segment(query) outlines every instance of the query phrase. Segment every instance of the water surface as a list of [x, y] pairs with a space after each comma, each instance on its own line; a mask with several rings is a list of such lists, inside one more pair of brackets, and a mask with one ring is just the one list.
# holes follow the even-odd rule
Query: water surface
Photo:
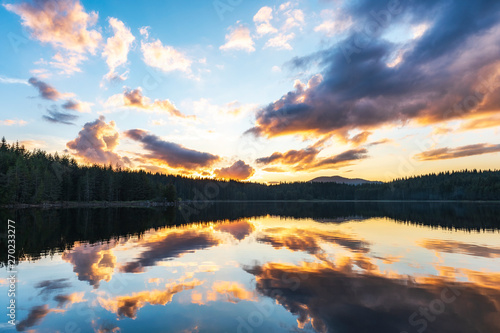
[[[500, 207], [491, 204], [307, 203], [240, 204], [212, 205], [194, 213], [190, 210], [125, 208], [119, 209], [24, 210], [2, 212], [2, 219], [17, 218], [17, 245], [19, 257], [17, 295], [17, 324], [14, 329], [3, 321], [0, 329], [37, 332], [401, 332], [500, 332]], [[7, 295], [7, 280], [1, 279], [0, 294]]]

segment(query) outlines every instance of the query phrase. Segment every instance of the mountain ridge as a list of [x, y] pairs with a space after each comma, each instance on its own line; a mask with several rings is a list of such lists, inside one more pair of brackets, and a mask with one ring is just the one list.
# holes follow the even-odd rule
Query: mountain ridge
[[371, 183], [375, 184], [379, 184], [383, 182], [377, 181], [371, 181], [359, 178], [347, 178], [340, 176], [321, 176], [313, 179], [308, 182], [329, 183], [333, 182], [335, 183], [339, 183], [353, 185], [369, 184]]

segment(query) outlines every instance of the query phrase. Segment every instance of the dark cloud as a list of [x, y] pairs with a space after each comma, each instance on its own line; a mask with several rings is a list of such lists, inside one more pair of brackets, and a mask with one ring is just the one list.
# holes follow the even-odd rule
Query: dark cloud
[[254, 168], [247, 164], [243, 160], [239, 160], [229, 167], [213, 170], [217, 178], [233, 179], [238, 180], [244, 180], [250, 178], [255, 172]]
[[151, 153], [144, 155], [145, 157], [163, 162], [169, 166], [175, 168], [195, 169], [209, 167], [214, 163], [220, 159], [220, 157], [215, 155], [186, 148], [178, 144], [162, 140], [161, 138], [146, 131], [138, 129], [134, 129], [123, 132], [125, 136], [133, 140], [140, 142], [145, 150], [147, 150]]
[[367, 146], [373, 146], [385, 144], [387, 143], [391, 143], [393, 141], [390, 139], [384, 138], [386, 139], [383, 139], [373, 142], [368, 143]]
[[[500, 328], [500, 318], [492, 314], [499, 312], [500, 294], [498, 288], [490, 288], [470, 283], [461, 283], [450, 281], [440, 277], [430, 278], [419, 283], [407, 277], [390, 278], [373, 272], [356, 273], [352, 265], [373, 269], [366, 260], [355, 260], [344, 264], [340, 267], [330, 264], [306, 264], [297, 266], [288, 264], [270, 263], [245, 269], [256, 277], [256, 288], [259, 293], [273, 299], [298, 318], [299, 327], [309, 324], [318, 332], [400, 332], [425, 331], [430, 333], [447, 332], [497, 332]], [[428, 319], [420, 311], [427, 311]]]
[[[256, 162], [262, 165], [271, 165], [278, 164], [291, 167], [293, 171], [310, 170], [318, 168], [331, 167], [343, 167], [349, 165], [358, 160], [366, 159], [368, 157], [367, 153], [368, 153], [367, 149], [363, 148], [352, 149], [331, 157], [323, 158], [318, 158], [317, 156], [321, 150], [314, 147], [310, 147], [300, 150], [293, 150], [283, 153], [276, 152], [269, 156], [257, 159]], [[269, 168], [264, 169], [270, 172], [281, 172], [283, 169]]]
[[[355, 129], [368, 130], [386, 124], [405, 123], [411, 120], [421, 123], [434, 123], [455, 118], [466, 118], [474, 114], [496, 112], [500, 106], [500, 84], [498, 80], [498, 55], [500, 51], [500, 2], [484, 0], [471, 2], [439, 1], [400, 1], [401, 9], [397, 15], [390, 15], [387, 24], [378, 25], [378, 35], [365, 35], [364, 29], [378, 24], [372, 13], [388, 12], [386, 2], [362, 0], [350, 4], [346, 9], [346, 14], [356, 19], [347, 37], [328, 49], [303, 58], [297, 58], [292, 61], [292, 66], [306, 67], [314, 62], [322, 68], [322, 78], [316, 76], [306, 84], [296, 84], [295, 89], [257, 112], [255, 126], [247, 132], [268, 137], [289, 134], [334, 134], [345, 137], [347, 132]], [[415, 27], [421, 24], [430, 24], [422, 36], [399, 43], [382, 38], [389, 29], [396, 29], [399, 23], [410, 24]], [[401, 58], [400, 62], [391, 64], [398, 54]], [[346, 49], [354, 51], [346, 57]]]
[[51, 109], [47, 109], [48, 115], [44, 115], [42, 116], [44, 120], [54, 123], [57, 123], [69, 125], [75, 125], [73, 121], [79, 118], [78, 116], [69, 113], [63, 112], [58, 111], [55, 107]]
[[45, 280], [40, 282], [35, 285], [35, 288], [40, 289], [39, 295], [52, 293], [54, 291], [58, 291], [61, 289], [69, 288], [72, 285], [69, 283], [67, 278], [60, 278], [62, 279], [50, 280]]
[[500, 257], [500, 248], [495, 248], [472, 244], [454, 241], [433, 239], [427, 239], [419, 242], [419, 245], [427, 249], [435, 251], [451, 253], [460, 253], [480, 257], [491, 258]]
[[89, 103], [85, 103], [80, 101], [71, 99], [72, 100], [67, 100], [63, 105], [62, 103], [62, 108], [66, 109], [67, 110], [71, 110], [81, 112], [90, 112], [90, 105]]
[[328, 166], [343, 165], [347, 165], [354, 161], [363, 159], [367, 158], [367, 153], [368, 153], [367, 149], [363, 148], [357, 149], [352, 149], [332, 157], [323, 159], [317, 162], [315, 166], [318, 167]]
[[24, 331], [28, 328], [32, 327], [40, 323], [45, 317], [47, 315], [51, 312], [51, 311], [46, 303], [45, 305], [37, 306], [32, 307], [27, 317], [18, 323], [16, 326], [17, 331]]
[[427, 151], [414, 155], [417, 159], [422, 161], [437, 160], [450, 159], [492, 153], [500, 152], [500, 144], [490, 144], [483, 143], [479, 144], [469, 145], [455, 148], [440, 148]]
[[33, 77], [28, 80], [28, 81], [33, 87], [37, 88], [42, 98], [54, 101], [59, 99], [63, 96], [57, 89], [42, 81], [41, 81], [34, 77]]
[[321, 251], [320, 243], [324, 242], [332, 244], [337, 244], [353, 252], [360, 253], [367, 253], [369, 250], [369, 244], [363, 240], [357, 239], [349, 235], [339, 232], [324, 232], [317, 230], [291, 229], [282, 228], [272, 228], [264, 231], [257, 239], [260, 242], [272, 245], [275, 248], [286, 248], [295, 251], [303, 251], [312, 254], [319, 254]]
[[202, 232], [195, 230], [187, 230], [185, 231], [173, 232], [164, 237], [144, 244], [145, 249], [136, 260], [125, 264], [121, 267], [121, 271], [129, 273], [134, 273], [143, 272], [145, 267], [153, 266], [159, 261], [179, 257], [184, 254], [218, 245], [220, 241], [213, 237], [211, 233], [207, 232]]
[[82, 159], [88, 163], [109, 164], [130, 165], [131, 163], [128, 158], [119, 156], [114, 150], [119, 143], [119, 134], [113, 121], [106, 123], [104, 116], [101, 116], [93, 122], [86, 123], [83, 128], [78, 134], [78, 137], [66, 144], [67, 148], [73, 150], [72, 154]]
[[320, 150], [314, 147], [309, 147], [304, 149], [298, 150], [290, 150], [284, 153], [276, 152], [269, 156], [257, 159], [255, 163], [266, 165], [280, 163], [280, 164], [293, 165], [298, 163], [305, 164], [309, 164], [313, 162]]

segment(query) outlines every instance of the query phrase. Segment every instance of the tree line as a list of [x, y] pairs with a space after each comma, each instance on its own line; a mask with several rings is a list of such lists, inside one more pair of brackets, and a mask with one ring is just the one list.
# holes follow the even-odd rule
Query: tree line
[[47, 202], [74, 201], [79, 202], [102, 201], [139, 201], [148, 200], [173, 202], [179, 200], [367, 200], [500, 200], [500, 170], [467, 170], [437, 173], [396, 179], [390, 182], [352, 185], [334, 183], [294, 182], [269, 185], [258, 183], [169, 175], [102, 165], [79, 165], [76, 160], [67, 155], [49, 154], [42, 150], [37, 149], [30, 151], [17, 143], [9, 145], [3, 137], [0, 147], [0, 204], [37, 204]]

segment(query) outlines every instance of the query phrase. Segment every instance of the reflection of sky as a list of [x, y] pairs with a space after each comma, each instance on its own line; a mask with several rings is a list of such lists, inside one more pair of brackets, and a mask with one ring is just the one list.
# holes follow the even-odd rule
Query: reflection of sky
[[[78, 244], [61, 254], [31, 262], [22, 262], [18, 268], [18, 329], [43, 332], [79, 328], [84, 332], [113, 332], [158, 331], [178, 332], [231, 331], [255, 327], [255, 331], [326, 330], [335, 325], [341, 332], [350, 330], [339, 314], [350, 309], [361, 316], [377, 315], [389, 328], [408, 329], [408, 314], [433, 300], [442, 289], [452, 285], [461, 288], [463, 296], [442, 315], [443, 322], [455, 320], [455, 316], [468, 314], [466, 310], [469, 302], [476, 304], [473, 320], [482, 320], [483, 329], [500, 329], [500, 322], [487, 313], [500, 310], [500, 244], [497, 233], [474, 233], [444, 230], [404, 224], [381, 218], [335, 223], [322, 223], [307, 219], [296, 220], [265, 217], [221, 223], [194, 224], [148, 231], [140, 238], [135, 236], [97, 245]], [[351, 299], [337, 284], [344, 284], [357, 293], [355, 299]], [[383, 303], [386, 308], [397, 307], [398, 311], [385, 313], [376, 302]], [[439, 329], [445, 324], [436, 322], [429, 326], [429, 333]], [[334, 287], [322, 290], [321, 284], [336, 282]], [[1, 280], [0, 292], [6, 293], [5, 280]], [[410, 292], [408, 284], [414, 284], [417, 295]], [[339, 301], [328, 300], [334, 292]], [[272, 295], [272, 290], [280, 290], [281, 296]], [[393, 292], [401, 297], [392, 298]]]

